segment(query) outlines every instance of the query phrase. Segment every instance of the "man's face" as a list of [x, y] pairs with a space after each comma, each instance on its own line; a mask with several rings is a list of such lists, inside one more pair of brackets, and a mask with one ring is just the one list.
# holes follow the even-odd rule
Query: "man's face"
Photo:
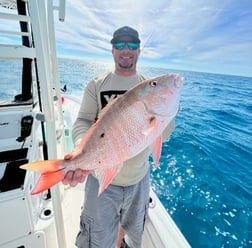
[[[140, 48], [135, 49], [134, 44], [137, 44], [133, 42], [132, 43], [131, 37], [126, 36], [121, 38], [118, 42], [118, 43], [114, 45], [112, 49], [112, 53], [114, 58], [116, 72], [120, 73], [121, 72], [129, 71], [135, 72], [136, 70], [136, 66], [139, 54], [140, 54]], [[117, 49], [117, 44], [118, 44], [119, 49]], [[130, 42], [130, 44], [127, 43]]]

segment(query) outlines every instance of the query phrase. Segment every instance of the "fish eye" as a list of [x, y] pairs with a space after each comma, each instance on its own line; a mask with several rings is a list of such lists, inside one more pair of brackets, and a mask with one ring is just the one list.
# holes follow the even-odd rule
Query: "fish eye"
[[157, 81], [151, 81], [150, 84], [150, 86], [155, 87], [157, 85]]

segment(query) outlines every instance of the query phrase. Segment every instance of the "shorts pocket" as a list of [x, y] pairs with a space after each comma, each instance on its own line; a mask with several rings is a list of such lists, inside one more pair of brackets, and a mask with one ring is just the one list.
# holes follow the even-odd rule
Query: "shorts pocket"
[[145, 225], [146, 221], [146, 220], [148, 216], [149, 202], [146, 204], [145, 205], [145, 209], [144, 212], [145, 210], [144, 214], [143, 225], [143, 232], [144, 230]]
[[77, 233], [76, 241], [75, 243], [77, 247], [82, 248], [91, 248], [91, 235], [92, 219], [84, 214], [81, 216], [80, 225], [80, 230], [78, 234]]

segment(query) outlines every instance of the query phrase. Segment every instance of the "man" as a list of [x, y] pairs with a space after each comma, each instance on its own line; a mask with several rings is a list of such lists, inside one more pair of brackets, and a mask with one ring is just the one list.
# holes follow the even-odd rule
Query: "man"
[[[77, 237], [76, 242], [77, 247], [82, 248], [88, 247], [105, 248], [112, 248], [117, 245], [119, 248], [122, 241], [122, 247], [140, 248], [144, 225], [149, 203], [149, 165], [148, 161], [149, 153], [149, 147], [135, 157], [129, 160], [125, 161], [121, 170], [102, 194], [97, 198], [98, 186], [98, 182], [93, 174], [88, 175], [85, 190], [85, 198], [84, 207], [81, 218], [80, 230]], [[137, 31], [131, 27], [125, 26], [115, 31], [111, 40], [112, 48], [112, 52], [115, 64], [114, 72], [111, 72], [93, 79], [86, 87], [77, 119], [74, 124], [72, 134], [75, 145], [78, 145], [84, 134], [96, 120], [100, 111], [109, 101], [122, 94], [147, 77], [138, 73], [136, 67], [140, 50], [140, 39]], [[79, 169], [68, 172], [64, 178], [63, 183], [73, 186], [85, 180], [85, 174]], [[125, 239], [122, 240], [124, 234], [124, 229], [126, 233]], [[118, 229], [120, 223], [123, 229]], [[67, 155], [64, 159], [70, 159]]]

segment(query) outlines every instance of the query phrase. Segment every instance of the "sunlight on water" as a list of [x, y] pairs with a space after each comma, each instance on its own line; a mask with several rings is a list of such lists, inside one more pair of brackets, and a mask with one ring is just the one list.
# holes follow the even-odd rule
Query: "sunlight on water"
[[8, 60], [0, 59], [0, 73], [1, 77], [0, 88], [0, 93], [1, 101], [6, 100], [12, 101], [16, 95], [21, 93], [22, 81], [22, 65], [21, 60]]

